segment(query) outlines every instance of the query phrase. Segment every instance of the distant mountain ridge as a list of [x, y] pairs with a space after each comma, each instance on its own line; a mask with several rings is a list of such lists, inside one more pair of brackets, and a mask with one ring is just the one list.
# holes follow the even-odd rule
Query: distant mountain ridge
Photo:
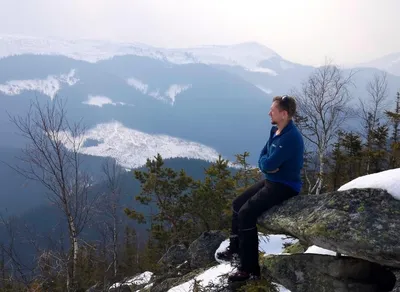
[[[260, 72], [272, 75], [280, 74], [276, 71], [291, 69], [295, 63], [285, 60], [275, 51], [257, 42], [247, 42], [229, 45], [206, 45], [194, 47], [176, 48], [161, 48], [137, 42], [122, 42], [101, 40], [85, 39], [72, 40], [57, 38], [46, 38], [38, 37], [0, 34], [0, 58], [24, 54], [53, 55], [61, 55], [78, 60], [83, 60], [89, 62], [97, 62], [101, 60], [109, 59], [116, 56], [133, 55], [150, 58], [175, 64], [190, 64], [199, 63], [213, 65], [239, 66], [250, 72]], [[392, 74], [400, 76], [400, 52], [396, 52], [375, 59], [370, 61], [349, 66], [349, 68], [364, 67], [369, 67], [387, 71]], [[266, 65], [272, 60], [278, 60], [274, 63], [279, 63], [279, 68], [271, 68]]]
[[278, 74], [273, 70], [264, 66], [262, 62], [273, 58], [281, 59], [283, 63], [281, 70], [289, 66], [276, 52], [256, 42], [250, 42], [233, 45], [219, 46], [205, 46], [190, 48], [181, 48], [171, 49], [159, 48], [139, 43], [114, 42], [110, 41], [86, 40], [78, 40], [74, 41], [57, 39], [48, 39], [36, 37], [25, 37], [9, 35], [0, 35], [0, 58], [10, 56], [24, 54], [34, 54], [63, 55], [78, 60], [82, 60], [90, 62], [96, 62], [116, 56], [127, 55], [133, 55], [152, 58], [157, 60], [169, 62], [175, 64], [185, 64], [198, 63], [219, 65], [238, 66], [242, 67], [251, 72], [261, 72], [273, 75]]
[[[369, 62], [362, 63], [357, 65], [359, 67], [370, 67], [375, 68], [386, 71], [394, 75], [400, 76], [400, 52], [396, 53], [394, 53], [386, 55], [380, 58], [375, 59]], [[400, 86], [399, 84], [399, 88], [400, 90]]]

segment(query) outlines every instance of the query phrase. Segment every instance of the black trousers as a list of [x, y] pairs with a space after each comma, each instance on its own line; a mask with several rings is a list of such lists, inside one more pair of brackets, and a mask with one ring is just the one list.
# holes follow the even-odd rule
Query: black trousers
[[232, 205], [233, 211], [231, 233], [231, 248], [239, 253], [241, 262], [240, 269], [244, 271], [256, 274], [260, 273], [258, 253], [258, 241], [257, 220], [259, 216], [272, 207], [281, 203], [298, 194], [295, 190], [286, 185], [266, 180], [261, 180], [250, 187], [234, 200]]

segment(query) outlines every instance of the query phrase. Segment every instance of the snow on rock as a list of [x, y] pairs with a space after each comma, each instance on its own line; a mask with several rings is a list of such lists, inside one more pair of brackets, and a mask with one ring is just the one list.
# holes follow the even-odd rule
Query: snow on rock
[[42, 93], [48, 96], [53, 99], [64, 83], [65, 85], [71, 86], [77, 83], [79, 79], [75, 77], [75, 71], [73, 68], [68, 74], [54, 75], [50, 75], [45, 79], [36, 79], [18, 80], [14, 80], [8, 81], [4, 84], [0, 84], [0, 92], [11, 96], [20, 94], [24, 91], [37, 91]]
[[193, 279], [172, 288], [167, 291], [170, 292], [188, 292], [193, 291], [195, 280], [198, 281], [198, 284], [204, 287], [211, 284], [220, 285], [224, 285], [227, 277], [221, 277], [232, 272], [236, 269], [227, 263], [223, 263], [225, 264], [220, 264], [209, 269], [200, 274]]
[[[163, 159], [180, 157], [197, 159], [201, 159], [207, 161], [215, 161], [218, 157], [218, 153], [213, 149], [207, 146], [197, 143], [165, 135], [152, 135], [132, 129], [126, 127], [119, 122], [111, 122], [99, 124], [95, 127], [88, 130], [84, 137], [80, 137], [84, 143], [87, 140], [94, 140], [98, 142], [96, 146], [81, 147], [80, 152], [85, 154], [97, 156], [110, 157], [115, 158], [118, 164], [125, 168], [136, 168], [144, 165], [147, 158], [151, 158], [160, 153]], [[63, 133], [66, 135], [65, 144], [67, 148], [72, 148], [72, 144], [69, 141], [69, 134]]]
[[311, 246], [303, 253], [317, 254], [328, 255], [336, 256], [337, 253], [333, 251], [319, 247], [315, 245]]
[[355, 188], [371, 188], [384, 189], [396, 199], [400, 200], [400, 168], [395, 168], [397, 169], [393, 169], [371, 174], [367, 175], [361, 176], [341, 186], [337, 191], [342, 191]]
[[150, 281], [153, 274], [152, 272], [147, 271], [134, 277], [128, 280], [123, 282], [124, 283], [119, 282], [112, 285], [109, 289], [114, 289], [119, 287], [123, 285], [141, 285], [146, 284]]

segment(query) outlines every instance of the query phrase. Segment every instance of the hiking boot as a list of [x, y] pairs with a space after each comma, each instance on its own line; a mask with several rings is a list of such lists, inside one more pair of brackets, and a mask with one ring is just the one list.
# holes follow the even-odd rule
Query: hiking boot
[[215, 255], [218, 260], [230, 262], [235, 261], [239, 261], [239, 256], [238, 252], [239, 248], [239, 239], [237, 235], [231, 235], [229, 239], [230, 242], [228, 247], [227, 247], [225, 251], [219, 252]]
[[252, 280], [256, 281], [260, 279], [260, 275], [258, 274], [251, 273], [238, 269], [236, 272], [230, 275], [229, 274], [228, 281], [231, 282], [238, 282]]

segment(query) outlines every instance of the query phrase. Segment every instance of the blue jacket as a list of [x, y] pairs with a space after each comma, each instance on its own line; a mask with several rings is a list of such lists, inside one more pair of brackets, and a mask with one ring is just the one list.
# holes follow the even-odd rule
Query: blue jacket
[[[303, 166], [304, 144], [302, 136], [292, 120], [291, 120], [279, 135], [275, 136], [278, 127], [274, 126], [271, 129], [269, 139], [260, 154], [258, 165], [260, 169], [264, 174], [266, 179], [271, 181], [284, 183], [290, 186], [294, 189], [299, 192], [302, 186], [301, 175], [301, 170]], [[272, 173], [268, 173], [268, 171], [272, 171], [279, 168], [279, 171]]]

